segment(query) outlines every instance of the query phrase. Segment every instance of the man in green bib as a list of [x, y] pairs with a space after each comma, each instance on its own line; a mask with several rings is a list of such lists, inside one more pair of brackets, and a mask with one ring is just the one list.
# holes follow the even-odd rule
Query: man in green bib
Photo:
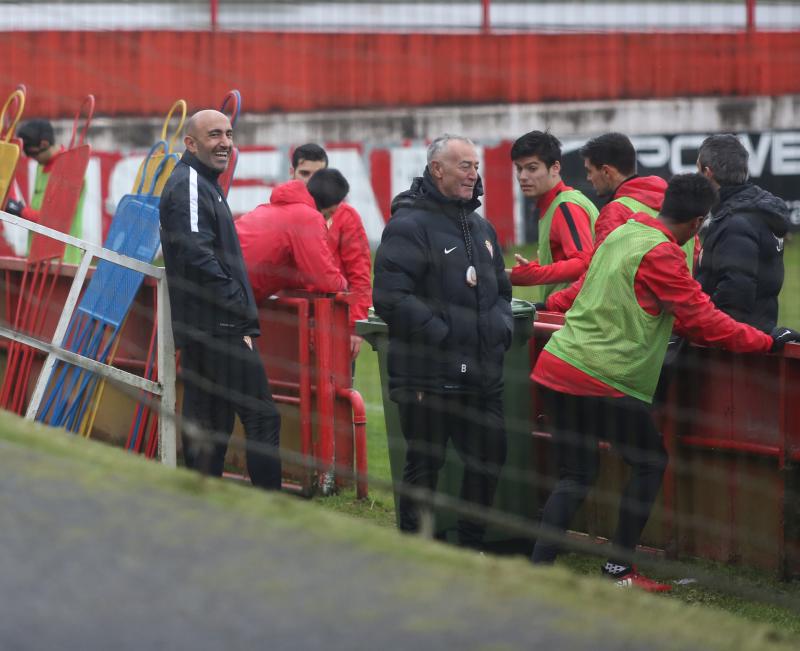
[[[706, 178], [696, 173], [675, 176], [668, 185], [660, 214], [655, 218], [640, 212], [612, 232], [596, 250], [580, 290], [562, 328], [553, 335], [538, 359], [531, 378], [541, 386], [558, 459], [559, 478], [543, 510], [542, 526], [552, 534], [564, 534], [595, 479], [598, 465], [598, 439], [608, 440], [631, 468], [630, 479], [622, 493], [613, 554], [602, 570], [621, 587], [638, 587], [650, 591], [669, 591], [669, 586], [642, 576], [630, 562], [656, 497], [669, 459], [650, 410], [672, 327], [679, 321], [682, 335], [699, 344], [722, 347], [735, 352], [765, 352], [779, 349], [785, 342], [800, 340], [800, 334], [785, 328], [777, 328], [769, 335], [736, 321], [716, 308], [690, 274], [681, 246], [693, 238], [716, 199], [716, 191]], [[560, 540], [547, 536], [537, 541], [532, 557], [533, 563], [553, 563], [560, 549]]]
[[[49, 121], [42, 119], [33, 119], [23, 124], [17, 133], [23, 143], [23, 153], [38, 163], [34, 184], [29, 207], [21, 201], [8, 202], [7, 211], [30, 221], [38, 222], [45, 191], [50, 178], [50, 173], [57, 158], [66, 150], [55, 142], [54, 129]], [[82, 222], [85, 189], [85, 182], [81, 190], [80, 198], [73, 217], [69, 235], [83, 239], [83, 227]], [[81, 252], [73, 246], [66, 246], [63, 262], [79, 264], [81, 257]]]
[[564, 288], [582, 276], [588, 266], [594, 246], [594, 224], [598, 214], [597, 208], [583, 193], [566, 185], [561, 178], [561, 142], [549, 132], [531, 131], [515, 141], [510, 151], [521, 193], [528, 199], [536, 200], [538, 213], [538, 259], [531, 262], [517, 253], [517, 266], [509, 270], [512, 285], [525, 286], [539, 285], [541, 289], [539, 301], [545, 301], [550, 294]]

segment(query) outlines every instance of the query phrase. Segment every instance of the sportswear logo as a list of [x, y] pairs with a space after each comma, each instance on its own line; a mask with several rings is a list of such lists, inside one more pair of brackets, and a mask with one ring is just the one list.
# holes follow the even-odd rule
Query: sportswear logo
[[218, 195], [218, 202], [222, 202], [222, 199], [220, 195]]
[[457, 246], [456, 246], [449, 249], [447, 248], [444, 249], [444, 254], [447, 255], [457, 248]]
[[773, 233], [773, 237], [775, 237], [777, 243], [776, 247], [776, 251], [779, 253], [783, 250], [784, 244], [784, 239], [776, 236]]

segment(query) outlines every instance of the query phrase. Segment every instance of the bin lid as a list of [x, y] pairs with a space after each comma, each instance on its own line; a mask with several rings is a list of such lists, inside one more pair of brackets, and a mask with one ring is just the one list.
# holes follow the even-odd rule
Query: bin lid
[[[367, 319], [356, 321], [355, 326], [357, 334], [361, 336], [368, 335], [374, 333], [383, 333], [387, 332], [388, 328], [385, 322], [375, 314], [373, 307], [370, 307]], [[528, 319], [532, 320], [535, 310], [533, 303], [521, 299], [513, 298], [511, 304], [513, 318], [518, 319]]]

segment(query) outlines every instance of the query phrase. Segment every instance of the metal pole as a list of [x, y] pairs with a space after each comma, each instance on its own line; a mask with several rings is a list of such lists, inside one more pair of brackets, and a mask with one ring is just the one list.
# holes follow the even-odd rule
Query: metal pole
[[491, 0], [482, 0], [482, 20], [481, 29], [482, 33], [487, 34], [491, 32], [491, 25], [490, 14]]
[[211, 31], [216, 31], [218, 27], [218, 16], [219, 0], [209, 0], [210, 27]]
[[157, 287], [157, 347], [158, 381], [161, 386], [161, 409], [158, 420], [159, 426], [159, 435], [158, 442], [160, 462], [169, 467], [176, 467], [176, 432], [175, 411], [176, 403], [175, 382], [176, 378], [175, 353], [172, 331], [172, 321], [166, 275], [158, 280]]
[[746, 0], [746, 28], [748, 32], [754, 32], [756, 28], [755, 22], [755, 18], [756, 0]]
[[[52, 339], [53, 346], [61, 347], [74, 311], [79, 299], [81, 290], [93, 256], [84, 249], [81, 261], [66, 300], [63, 310]], [[31, 420], [36, 418], [40, 406], [49, 380], [57, 358], [51, 352], [47, 357], [39, 376], [29, 403], [26, 418]]]

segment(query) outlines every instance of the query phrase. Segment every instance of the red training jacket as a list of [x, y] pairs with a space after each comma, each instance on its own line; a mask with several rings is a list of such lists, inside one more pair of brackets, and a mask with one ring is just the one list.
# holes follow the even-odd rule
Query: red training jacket
[[[638, 304], [649, 314], [658, 315], [664, 310], [676, 316], [676, 332], [698, 344], [720, 347], [735, 352], [767, 352], [774, 342], [770, 336], [748, 325], [738, 322], [716, 308], [697, 282], [690, 276], [684, 254], [669, 231], [657, 220], [644, 213], [637, 213], [633, 218], [666, 234], [670, 241], [658, 245], [644, 256], [635, 277], [634, 288]], [[539, 357], [531, 377], [535, 381], [554, 390], [575, 395], [590, 396], [622, 397], [622, 393], [544, 350]]]
[[[576, 280], [583, 274], [588, 266], [593, 248], [593, 240], [590, 217], [579, 205], [569, 202], [563, 202], [552, 216], [550, 235], [550, 246], [554, 263], [542, 267], [536, 259], [525, 265], [518, 265], [512, 268], [510, 277], [512, 285], [522, 285], [526, 286], [568, 282]], [[540, 219], [542, 219], [557, 195], [572, 188], [560, 181], [557, 185], [538, 199], [537, 204]]]
[[347, 282], [349, 290], [348, 301], [350, 308], [350, 322], [353, 329], [356, 320], [366, 319], [372, 302], [371, 258], [368, 240], [360, 215], [352, 206], [343, 202], [332, 216], [327, 233], [327, 240], [335, 262]]
[[[662, 178], [655, 176], [642, 177], [634, 176], [623, 182], [615, 191], [611, 199], [600, 211], [595, 224], [595, 250], [613, 230], [625, 223], [632, 215], [632, 211], [622, 204], [613, 200], [622, 197], [630, 197], [657, 211], [661, 209], [667, 184]], [[566, 312], [572, 304], [580, 288], [576, 282], [572, 285], [547, 297], [546, 306], [548, 311]]]
[[302, 181], [296, 180], [274, 187], [269, 204], [262, 204], [235, 221], [245, 263], [256, 301], [260, 302], [271, 295], [283, 289], [306, 289], [319, 292], [332, 293], [347, 290], [347, 282], [338, 269], [328, 246], [325, 220], [316, 209], [314, 202]]

